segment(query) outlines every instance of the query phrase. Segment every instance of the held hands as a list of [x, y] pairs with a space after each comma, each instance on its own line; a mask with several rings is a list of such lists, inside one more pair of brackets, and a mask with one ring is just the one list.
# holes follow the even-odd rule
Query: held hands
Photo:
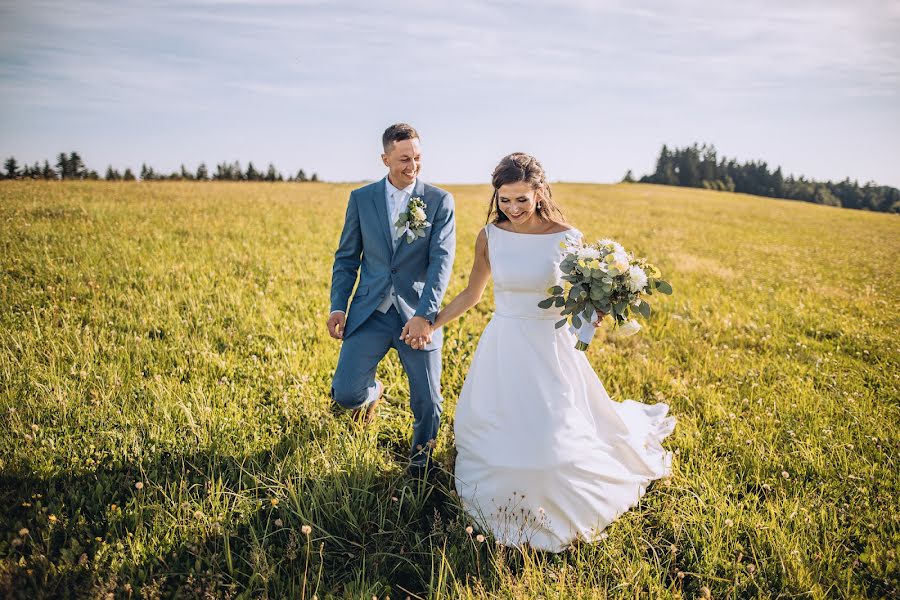
[[424, 349], [425, 345], [431, 343], [434, 329], [430, 323], [422, 317], [418, 316], [414, 316], [407, 322], [402, 331], [400, 336], [400, 340], [405, 341], [411, 348], [419, 350]]
[[602, 321], [604, 317], [608, 314], [603, 312], [599, 311], [598, 310], [598, 315], [597, 319], [593, 322], [594, 328], [598, 328], [602, 325]]

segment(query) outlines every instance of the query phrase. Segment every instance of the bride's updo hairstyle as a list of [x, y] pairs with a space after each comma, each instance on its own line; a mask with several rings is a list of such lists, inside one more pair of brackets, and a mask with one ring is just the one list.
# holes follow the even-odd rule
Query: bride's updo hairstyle
[[544, 169], [537, 159], [525, 153], [517, 152], [504, 157], [493, 171], [492, 178], [493, 193], [487, 219], [488, 222], [497, 223], [510, 220], [499, 208], [499, 188], [504, 185], [522, 182], [529, 184], [535, 191], [536, 207], [536, 216], [542, 221], [553, 221], [563, 223], [567, 222], [558, 206], [553, 200], [550, 186], [546, 179]]

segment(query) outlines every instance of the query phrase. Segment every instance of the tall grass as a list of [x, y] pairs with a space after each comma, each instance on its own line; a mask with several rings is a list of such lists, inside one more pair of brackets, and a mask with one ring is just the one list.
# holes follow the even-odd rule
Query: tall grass
[[[655, 316], [639, 336], [593, 343], [587, 357], [614, 398], [669, 402], [679, 426], [665, 444], [676, 453], [673, 477], [653, 484], [639, 506], [616, 520], [602, 541], [549, 556], [478, 541], [452, 489], [454, 407], [480, 332], [491, 315], [492, 296], [445, 331], [443, 388], [446, 408], [436, 456], [444, 468], [435, 487], [412, 483], [402, 472], [412, 427], [406, 378], [394, 353], [378, 369], [388, 394], [375, 426], [362, 429], [333, 408], [327, 394], [339, 347], [325, 331], [331, 263], [350, 186], [321, 184], [62, 183], [2, 182], [0, 200], [0, 594], [12, 597], [192, 597], [501, 598], [694, 597], [710, 591], [714, 597], [882, 597], [900, 594], [900, 512], [898, 366], [900, 222], [893, 216], [706, 191], [637, 185], [557, 185], [554, 191], [570, 219], [589, 237], [612, 237], [656, 262], [676, 291], [654, 302]], [[489, 197], [486, 187], [450, 187], [457, 199], [458, 250], [450, 295], [463, 288]]]

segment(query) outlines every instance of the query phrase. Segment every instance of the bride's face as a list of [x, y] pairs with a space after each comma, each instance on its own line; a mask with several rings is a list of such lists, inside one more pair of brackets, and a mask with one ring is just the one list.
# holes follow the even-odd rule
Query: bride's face
[[498, 202], [499, 208], [513, 224], [525, 224], [535, 217], [536, 209], [536, 191], [526, 182], [517, 182], [500, 186], [498, 190]]

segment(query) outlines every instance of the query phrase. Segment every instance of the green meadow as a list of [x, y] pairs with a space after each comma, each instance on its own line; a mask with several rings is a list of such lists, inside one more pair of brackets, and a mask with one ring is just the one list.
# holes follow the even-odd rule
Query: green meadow
[[[615, 341], [601, 331], [587, 355], [613, 398], [668, 402], [679, 423], [665, 445], [675, 453], [672, 478], [653, 483], [639, 505], [612, 524], [605, 539], [552, 556], [478, 541], [452, 489], [454, 407], [481, 331], [492, 315], [493, 294], [445, 331], [443, 389], [445, 410], [436, 453], [442, 469], [434, 486], [409, 481], [402, 468], [412, 429], [406, 378], [394, 353], [378, 368], [388, 396], [374, 425], [365, 429], [334, 409], [327, 393], [340, 345], [326, 334], [331, 267], [351, 184], [11, 182], [0, 182], [0, 596], [14, 598], [606, 598], [879, 598], [900, 596], [900, 280], [900, 220], [897, 216], [693, 189], [645, 185], [556, 185], [553, 192], [569, 219], [590, 238], [611, 237], [658, 265], [675, 294], [650, 298], [655, 314], [638, 336]], [[456, 197], [458, 251], [448, 297], [463, 289], [471, 265], [475, 235], [484, 223], [490, 192], [487, 186], [448, 186]]]

